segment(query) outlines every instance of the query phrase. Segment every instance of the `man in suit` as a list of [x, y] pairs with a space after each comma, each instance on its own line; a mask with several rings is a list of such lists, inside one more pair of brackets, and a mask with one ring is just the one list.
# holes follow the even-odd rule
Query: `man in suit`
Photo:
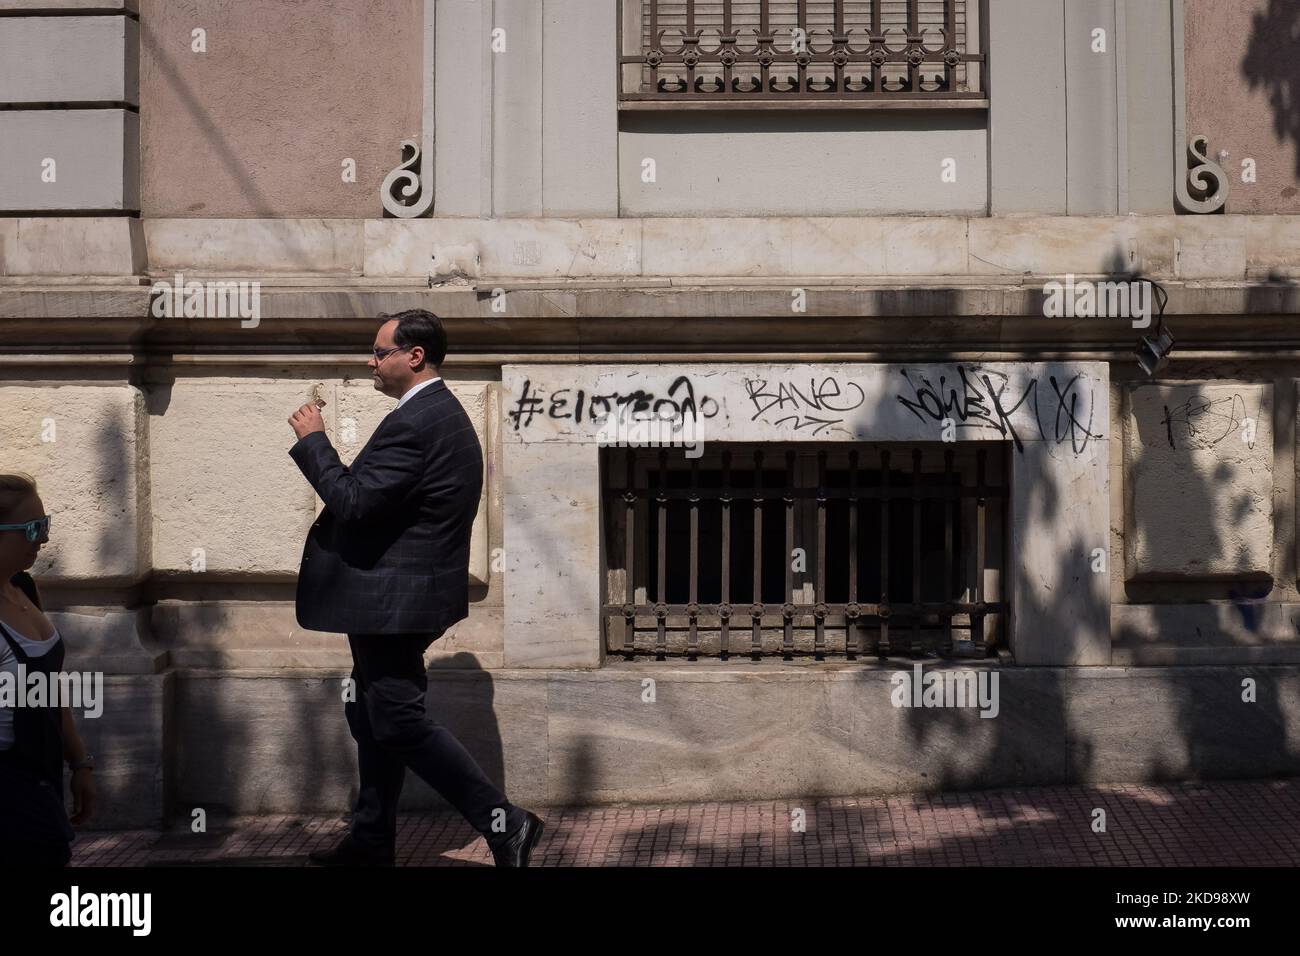
[[358, 750], [360, 788], [349, 833], [337, 847], [311, 854], [314, 861], [328, 865], [393, 865], [397, 805], [407, 766], [448, 800], [487, 841], [498, 866], [526, 866], [544, 825], [537, 815], [511, 804], [449, 730], [433, 721], [425, 712], [427, 681], [422, 652], [450, 626], [468, 616], [468, 563], [471, 529], [482, 490], [483, 462], [479, 441], [466, 412], [438, 374], [448, 346], [439, 317], [421, 309], [381, 317], [370, 365], [376, 390], [399, 400], [351, 465], [344, 467], [326, 435], [318, 404], [305, 404], [288, 419], [299, 439], [289, 453], [326, 506], [307, 536], [297, 589], [297, 621], [306, 629], [347, 633], [353, 659], [354, 699], [345, 703], [345, 714]]

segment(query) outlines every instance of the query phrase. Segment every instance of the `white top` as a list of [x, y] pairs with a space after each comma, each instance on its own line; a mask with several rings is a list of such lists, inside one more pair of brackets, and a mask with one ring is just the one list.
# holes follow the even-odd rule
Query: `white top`
[[[34, 657], [42, 657], [54, 647], [59, 637], [57, 626], [50, 640], [37, 640], [26, 637], [0, 621], [0, 625], [27, 655]], [[9, 750], [14, 744], [14, 710], [8, 707], [0, 707], [0, 750]], [[0, 672], [6, 672], [11, 675], [7, 680], [17, 686], [19, 661], [7, 642], [0, 638]]]
[[418, 392], [425, 387], [441, 379], [439, 375], [432, 378], [421, 382], [413, 386], [405, 392], [399, 401], [395, 409], [400, 407], [408, 401]]

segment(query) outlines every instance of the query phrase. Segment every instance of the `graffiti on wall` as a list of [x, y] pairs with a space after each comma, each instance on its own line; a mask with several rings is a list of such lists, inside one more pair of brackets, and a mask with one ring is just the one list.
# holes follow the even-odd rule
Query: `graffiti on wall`
[[1074, 454], [1081, 454], [1091, 440], [1103, 437], [1094, 429], [1095, 401], [1089, 380], [1079, 373], [1059, 378], [1055, 375], [1028, 378], [1022, 387], [1013, 384], [1009, 375], [977, 366], [956, 365], [954, 376], [916, 369], [902, 369], [906, 384], [896, 396], [897, 400], [920, 420], [940, 423], [951, 420], [956, 429], [990, 430], [1013, 442], [1017, 451], [1023, 451], [1024, 435], [1056, 445], [1067, 445]]
[[[1102, 437], [1098, 420], [1105, 421], [1106, 408], [1098, 412], [1094, 378], [1077, 371], [1022, 377], [975, 365], [945, 364], [900, 369], [903, 383], [892, 396], [909, 413], [926, 424], [952, 425], [955, 432], [990, 431], [1023, 452], [1025, 440], [1041, 441], [1082, 455], [1092, 441]], [[727, 407], [720, 397], [704, 394], [690, 374], [677, 374], [665, 390], [625, 387], [607, 390], [573, 387], [547, 389], [524, 379], [506, 414], [515, 432], [526, 430], [540, 420], [599, 426], [609, 421], [657, 421], [671, 424], [674, 429], [696, 427], [701, 420], [715, 418]], [[889, 386], [870, 388], [844, 374], [818, 372], [805, 377], [786, 374], [779, 378], [741, 378], [749, 420], [785, 430], [793, 437], [824, 437], [838, 433], [869, 438], [870, 425], [859, 418], [872, 402], [882, 407], [888, 400]]]
[[[1182, 439], [1186, 445], [1215, 446], [1225, 438], [1237, 432], [1247, 421], [1247, 411], [1243, 397], [1235, 392], [1232, 396], [1218, 399], [1209, 399], [1202, 396], [1195, 396], [1172, 408], [1165, 404], [1161, 424], [1165, 429], [1170, 448], [1177, 448], [1176, 437]], [[1249, 447], [1254, 447], [1253, 429], [1250, 433]]]
[[828, 430], [846, 431], [839, 426], [844, 422], [844, 414], [859, 408], [865, 401], [865, 393], [858, 383], [833, 375], [809, 376], [807, 385], [790, 380], [745, 379], [745, 389], [754, 410], [751, 420], [778, 426], [789, 424], [795, 432], [812, 427], [806, 435], [817, 436]]
[[701, 418], [710, 419], [718, 414], [720, 407], [716, 399], [702, 393], [697, 400], [695, 385], [688, 375], [679, 375], [662, 394], [640, 389], [623, 392], [589, 392], [580, 388], [559, 388], [547, 392], [533, 387], [531, 380], [525, 379], [507, 415], [516, 431], [526, 428], [538, 417], [582, 423], [604, 424], [612, 418], [621, 421], [652, 421], [668, 423], [675, 428], [696, 425]]

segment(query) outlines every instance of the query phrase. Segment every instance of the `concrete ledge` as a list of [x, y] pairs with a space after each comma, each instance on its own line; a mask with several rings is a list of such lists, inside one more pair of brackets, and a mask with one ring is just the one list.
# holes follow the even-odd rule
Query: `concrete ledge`
[[1111, 605], [1112, 650], [1111, 663], [1116, 665], [1161, 666], [1219, 664], [1300, 664], [1300, 604], [1278, 601], [1244, 600], [1234, 602], [1218, 601], [1196, 604]]
[[1112, 649], [1111, 660], [1113, 665], [1149, 667], [1217, 665], [1257, 665], [1300, 664], [1300, 641], [1286, 644], [1222, 648], [1218, 647], [1188, 647], [1159, 644], [1116, 646]]
[[[429, 705], [436, 719], [450, 727], [514, 802], [556, 804], [821, 796], [1056, 784], [1260, 777], [1300, 774], [1300, 667], [1046, 668], [973, 669], [999, 673], [999, 712], [983, 719], [975, 709], [895, 708], [891, 675], [909, 664], [826, 666], [700, 663], [696, 665], [616, 664], [594, 671], [431, 671]], [[176, 674], [176, 812], [186, 816], [192, 806], [219, 807], [233, 813], [343, 812], [355, 786], [355, 749], [344, 722], [338, 678], [197, 673]], [[419, 781], [407, 784], [406, 807], [445, 806]], [[1242, 702], [1242, 680], [1255, 680], [1257, 703]], [[654, 703], [643, 700], [644, 678], [655, 680]]]
[[76, 670], [92, 669], [114, 674], [154, 674], [162, 671], [170, 662], [166, 650], [148, 647], [149, 614], [143, 609], [126, 610], [92, 607], [67, 607], [50, 615], [65, 638], [69, 657], [69, 667]]
[[145, 238], [150, 251], [149, 266], [151, 273], [164, 276], [177, 271], [236, 273], [328, 273], [359, 274], [362, 268], [362, 239], [363, 221], [335, 219], [151, 219], [144, 220]]
[[459, 272], [471, 278], [652, 275], [797, 277], [815, 274], [830, 276], [1023, 275], [1111, 275], [1140, 271], [1158, 278], [1242, 280], [1269, 277], [1282, 279], [1300, 277], [1300, 217], [1290, 216], [1148, 216], [922, 217], [890, 216], [625, 218], [621, 219], [366, 220], [365, 273], [372, 276], [425, 275]]
[[[712, 217], [593, 219], [146, 219], [150, 269], [157, 275], [186, 272], [363, 276], [373, 280], [468, 281], [486, 287], [524, 281], [647, 281], [671, 276], [674, 285], [695, 280], [797, 281], [846, 280], [892, 286], [974, 279], [1122, 275], [1138, 270], [1162, 281], [1277, 282], [1294, 293], [1300, 273], [1300, 216], [1148, 216], [961, 217], [851, 216], [738, 218]], [[48, 262], [47, 275], [81, 275], [88, 271], [74, 260]], [[41, 195], [38, 157], [18, 170], [36, 183], [24, 186], [23, 195]], [[784, 313], [790, 314], [789, 289], [785, 289]]]
[[1238, 602], [1220, 601], [1192, 604], [1113, 604], [1111, 608], [1112, 634], [1115, 643], [1136, 646], [1156, 643], [1210, 649], [1226, 649], [1281, 646], [1300, 643], [1300, 604], [1278, 601], [1244, 600]]
[[[32, 217], [0, 219], [0, 277], [7, 278], [69, 274], [81, 277], [77, 291], [85, 308], [98, 300], [104, 292], [93, 288], [97, 276], [133, 276], [141, 272], [145, 265], [144, 234], [140, 220], [118, 217]], [[141, 304], [147, 312], [147, 300]], [[82, 311], [82, 315], [96, 314]]]
[[[346, 676], [352, 666], [351, 654], [344, 634], [305, 630], [297, 625], [293, 601], [242, 600], [184, 601], [164, 598], [152, 606], [149, 649], [163, 654], [173, 666], [184, 671], [211, 670], [226, 674]], [[469, 617], [448, 629], [426, 652], [425, 659], [433, 667], [493, 668], [502, 666], [502, 607], [472, 600]]]

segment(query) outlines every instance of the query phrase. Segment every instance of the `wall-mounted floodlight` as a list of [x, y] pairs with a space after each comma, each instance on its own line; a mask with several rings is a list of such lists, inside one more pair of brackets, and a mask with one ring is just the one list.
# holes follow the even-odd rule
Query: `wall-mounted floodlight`
[[1142, 337], [1135, 350], [1140, 366], [1148, 376], [1153, 376], [1167, 364], [1175, 342], [1172, 332], [1164, 325], [1163, 316], [1168, 294], [1162, 286], [1150, 279], [1140, 278], [1133, 281], [1147, 282], [1152, 286], [1153, 297], [1157, 308], [1156, 324], [1152, 335]]

